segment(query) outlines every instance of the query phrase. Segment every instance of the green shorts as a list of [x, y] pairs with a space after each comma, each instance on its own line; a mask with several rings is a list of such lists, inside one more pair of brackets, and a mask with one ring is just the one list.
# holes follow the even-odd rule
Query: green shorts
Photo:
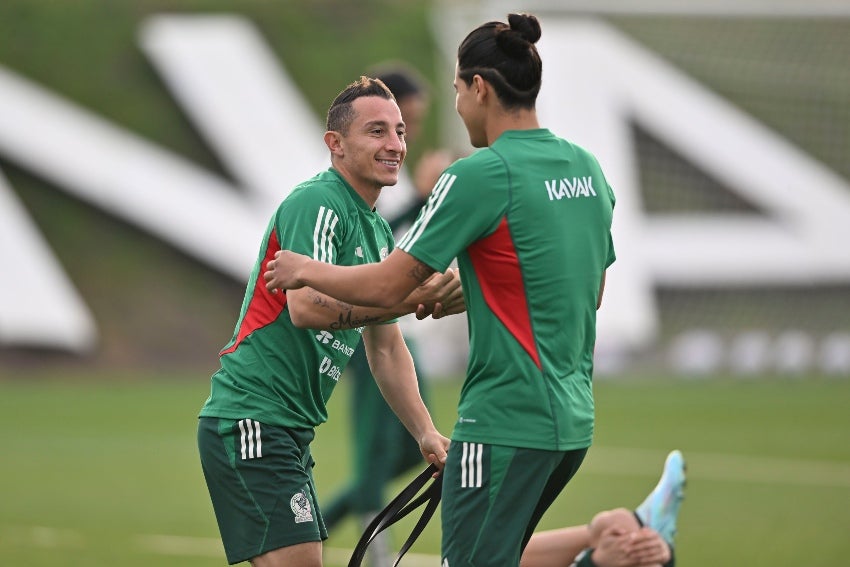
[[314, 463], [308, 447], [314, 436], [314, 429], [290, 429], [266, 425], [250, 419], [236, 420], [203, 417], [199, 419], [198, 443], [202, 467], [229, 564], [241, 562], [275, 549], [296, 544], [324, 540], [327, 534], [318, 504], [312, 473]]
[[452, 440], [443, 474], [442, 511], [442, 561], [451, 567], [507, 567], [519, 565], [521, 553], [542, 516], [576, 472], [584, 459], [587, 449], [568, 451], [550, 451], [466, 442]]

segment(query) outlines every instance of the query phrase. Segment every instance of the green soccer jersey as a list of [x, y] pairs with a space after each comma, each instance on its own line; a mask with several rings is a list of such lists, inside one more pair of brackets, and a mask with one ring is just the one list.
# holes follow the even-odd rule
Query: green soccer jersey
[[588, 151], [555, 136], [547, 129], [506, 131], [491, 145], [450, 166], [442, 175], [415, 223], [397, 246], [440, 272], [457, 256], [467, 307], [470, 347], [467, 373], [460, 398], [453, 440], [550, 450], [568, 450], [589, 447], [593, 435], [594, 411], [591, 380], [596, 329], [596, 307], [602, 274], [615, 259], [610, 230], [615, 199], [597, 161]]
[[369, 207], [349, 184], [332, 168], [295, 188], [279, 207], [267, 228], [258, 258], [249, 280], [239, 318], [231, 341], [220, 353], [221, 368], [212, 376], [210, 397], [200, 412], [200, 416], [236, 419], [251, 418], [263, 423], [293, 428], [311, 428], [327, 420], [326, 404], [350, 357], [361, 338], [362, 328], [351, 329], [352, 321], [341, 321], [339, 327], [328, 330], [299, 329], [292, 324], [284, 293], [273, 294], [267, 291], [262, 276], [266, 264], [281, 248], [307, 255], [316, 260], [341, 265], [353, 265], [381, 261], [393, 247], [392, 233], [386, 221]]

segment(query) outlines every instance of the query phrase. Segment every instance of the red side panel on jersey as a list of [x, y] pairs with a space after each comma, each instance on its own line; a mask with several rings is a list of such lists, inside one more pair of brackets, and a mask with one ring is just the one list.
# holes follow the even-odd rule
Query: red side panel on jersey
[[236, 339], [230, 346], [220, 352], [220, 356], [233, 352], [246, 337], [256, 330], [265, 326], [276, 320], [286, 305], [286, 294], [280, 291], [274, 294], [270, 293], [265, 286], [265, 281], [262, 276], [267, 262], [273, 259], [280, 246], [275, 229], [270, 234], [265, 255], [261, 265], [250, 301], [241, 321]]
[[523, 280], [518, 258], [509, 230], [507, 219], [503, 219], [495, 232], [489, 236], [474, 243], [467, 249], [485, 301], [490, 309], [526, 351], [540, 369], [541, 364], [534, 339]]

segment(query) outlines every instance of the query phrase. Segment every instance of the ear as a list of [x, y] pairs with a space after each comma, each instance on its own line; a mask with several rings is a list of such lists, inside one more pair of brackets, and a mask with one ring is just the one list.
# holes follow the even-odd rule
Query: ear
[[343, 157], [344, 154], [342, 146], [342, 137], [340, 133], [335, 131], [327, 131], [324, 135], [324, 141], [333, 156], [339, 157]]
[[490, 85], [480, 75], [477, 74], [473, 76], [471, 87], [475, 90], [476, 96], [476, 100], [479, 104], [483, 104], [486, 100], [489, 93]]

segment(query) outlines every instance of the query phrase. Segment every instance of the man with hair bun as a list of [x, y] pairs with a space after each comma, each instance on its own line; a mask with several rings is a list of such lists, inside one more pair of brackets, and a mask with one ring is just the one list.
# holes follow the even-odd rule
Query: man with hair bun
[[542, 80], [542, 61], [535, 45], [541, 36], [540, 22], [531, 14], [509, 14], [507, 22], [489, 21], [470, 32], [459, 46], [455, 73], [456, 107], [477, 152], [450, 165], [441, 176], [418, 219], [383, 263], [351, 267], [333, 266], [284, 250], [268, 263], [265, 277], [269, 288], [295, 289], [306, 285], [352, 303], [379, 306], [391, 305], [457, 258], [468, 314], [470, 354], [443, 476], [442, 525], [442, 565], [449, 567], [516, 566], [539, 520], [579, 468], [593, 439], [594, 419], [592, 380], [597, 308], [601, 306], [606, 270], [615, 261], [611, 227], [615, 197], [594, 155], [539, 125], [535, 107]]

